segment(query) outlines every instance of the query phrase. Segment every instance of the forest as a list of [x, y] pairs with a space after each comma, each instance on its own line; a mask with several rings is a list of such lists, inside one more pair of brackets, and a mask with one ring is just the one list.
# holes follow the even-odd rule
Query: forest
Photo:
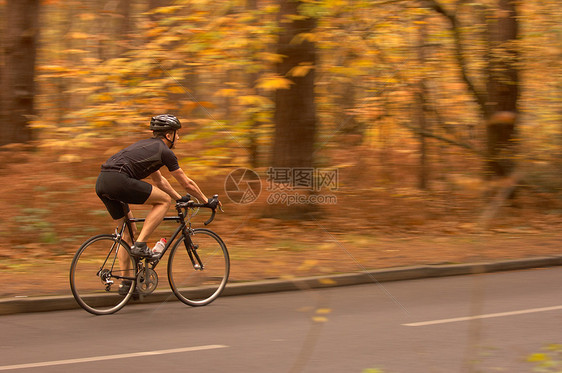
[[[0, 89], [1, 136], [0, 267], [19, 274], [40, 267], [45, 275], [60, 276], [51, 263], [68, 260], [83, 240], [93, 234], [113, 231], [111, 219], [93, 191], [99, 167], [112, 153], [147, 135], [151, 116], [171, 112], [185, 124], [175, 151], [182, 168], [210, 195], [219, 193], [225, 210], [213, 225], [233, 251], [233, 280], [305, 275], [424, 263], [448, 263], [557, 254], [562, 213], [562, 16], [559, 0], [543, 0], [5, 0], [0, 1], [2, 23]], [[142, 206], [134, 211], [143, 216], [147, 210]]]

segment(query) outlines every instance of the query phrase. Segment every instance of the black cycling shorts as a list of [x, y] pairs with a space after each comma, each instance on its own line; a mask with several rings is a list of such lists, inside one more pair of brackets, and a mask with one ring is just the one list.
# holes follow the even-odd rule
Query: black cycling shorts
[[132, 178], [127, 175], [117, 172], [109, 172], [105, 171], [100, 173], [96, 183], [96, 192], [106, 207], [113, 219], [122, 219], [130, 210], [128, 204], [144, 204], [149, 197], [152, 191], [152, 185], [144, 181]]

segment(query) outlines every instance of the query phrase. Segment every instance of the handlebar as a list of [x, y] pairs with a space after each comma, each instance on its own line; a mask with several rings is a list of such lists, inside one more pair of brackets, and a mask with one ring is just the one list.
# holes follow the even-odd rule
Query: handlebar
[[[176, 201], [176, 208], [178, 212], [182, 209], [195, 208], [208, 208], [212, 210], [211, 216], [203, 225], [207, 225], [211, 223], [214, 219], [216, 212], [217, 207], [222, 211], [223, 211], [221, 206], [218, 200], [218, 194], [216, 194], [210, 199], [208, 203], [197, 203], [189, 198], [191, 198], [189, 194]], [[215, 201], [214, 206], [208, 204], [211, 203]]]

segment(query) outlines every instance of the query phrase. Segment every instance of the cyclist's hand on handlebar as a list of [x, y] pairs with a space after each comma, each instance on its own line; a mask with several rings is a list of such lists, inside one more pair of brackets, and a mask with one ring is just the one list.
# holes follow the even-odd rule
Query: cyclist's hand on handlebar
[[181, 198], [176, 200], [177, 203], [188, 202], [191, 200], [191, 196], [189, 194], [185, 194], [187, 195], [181, 197]]
[[222, 205], [220, 201], [218, 199], [218, 195], [214, 195], [212, 198], [208, 199], [207, 204], [208, 207], [214, 210], [218, 207], [221, 207]]

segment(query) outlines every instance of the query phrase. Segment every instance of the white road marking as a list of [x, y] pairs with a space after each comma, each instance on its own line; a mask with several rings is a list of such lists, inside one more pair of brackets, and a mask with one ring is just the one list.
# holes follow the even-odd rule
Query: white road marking
[[207, 345], [203, 346], [199, 346], [171, 349], [150, 351], [131, 353], [91, 357], [52, 361], [12, 365], [4, 366], [0, 366], [0, 371], [9, 370], [32, 368], [73, 364], [103, 361], [110, 360], [140, 357], [168, 354], [199, 351], [223, 348], [229, 347], [224, 345]]
[[401, 325], [405, 326], [410, 326], [415, 327], [449, 323], [467, 321], [478, 319], [482, 319], [509, 316], [525, 314], [558, 310], [562, 310], [562, 305], [557, 306], [538, 308], [515, 311], [498, 313], [479, 315], [474, 316], [462, 317], [429, 321], [404, 324]]

